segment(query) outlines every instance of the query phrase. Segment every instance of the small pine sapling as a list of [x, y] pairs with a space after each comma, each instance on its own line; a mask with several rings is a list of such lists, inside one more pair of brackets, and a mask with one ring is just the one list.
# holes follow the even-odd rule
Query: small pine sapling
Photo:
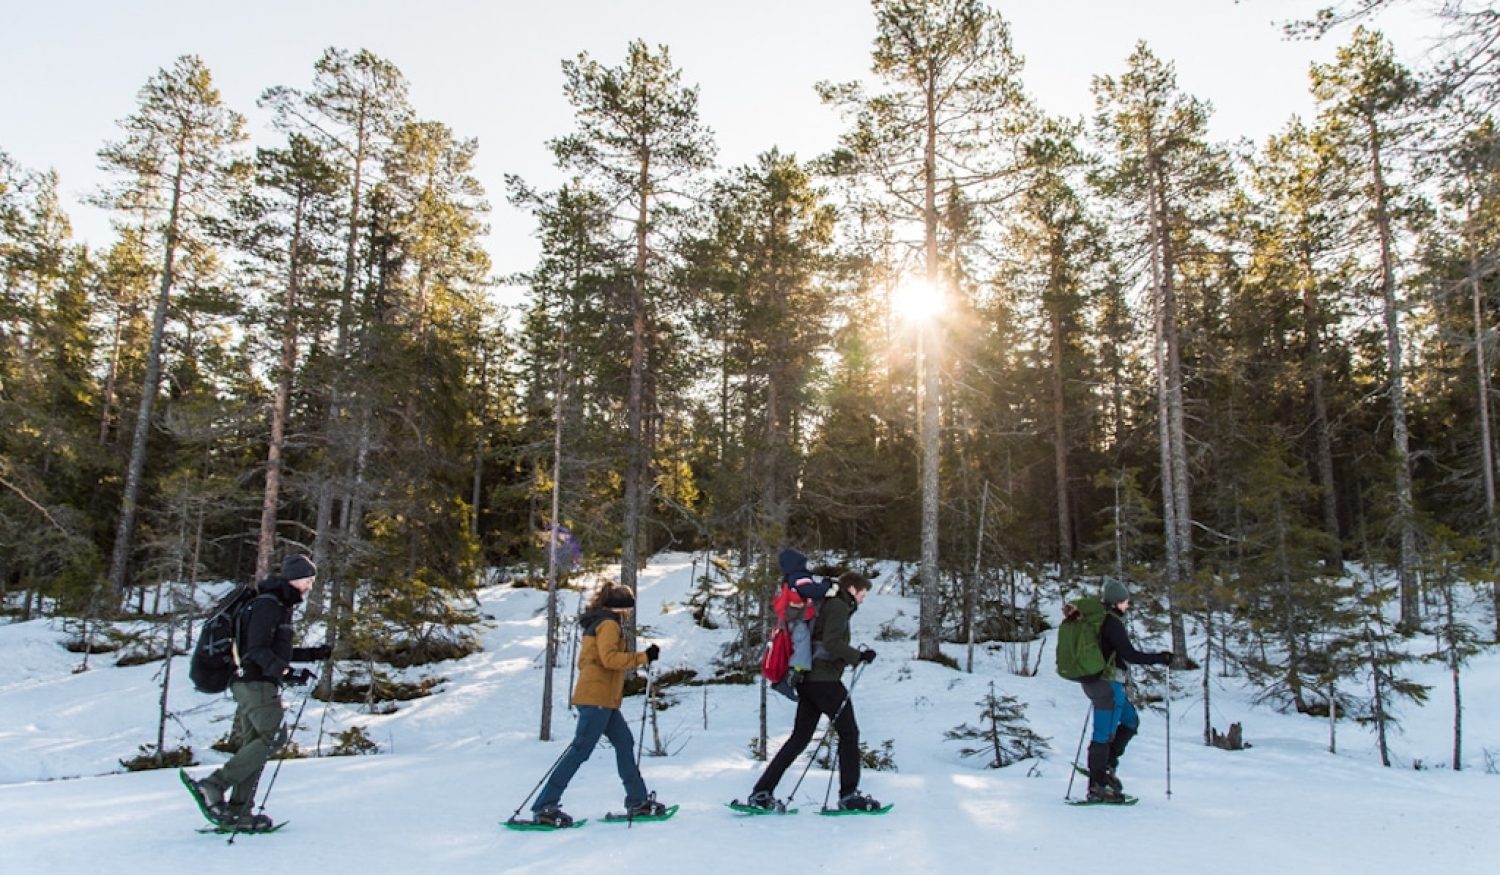
[[979, 727], [973, 727], [966, 722], [945, 732], [945, 739], [972, 743], [959, 750], [962, 757], [986, 756], [985, 768], [1001, 768], [1023, 760], [1037, 757], [1044, 751], [1049, 750], [1048, 739], [1032, 731], [1025, 717], [1025, 705], [1013, 696], [997, 694], [992, 681], [985, 697], [975, 703], [981, 707]]

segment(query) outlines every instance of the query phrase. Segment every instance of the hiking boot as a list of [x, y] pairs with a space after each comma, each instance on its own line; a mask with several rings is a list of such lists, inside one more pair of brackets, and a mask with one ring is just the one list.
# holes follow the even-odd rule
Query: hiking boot
[[1123, 793], [1108, 783], [1091, 783], [1088, 789], [1087, 798], [1089, 802], [1108, 804], [1122, 804], [1125, 800]]
[[187, 779], [190, 785], [189, 789], [196, 798], [206, 815], [213, 820], [230, 822], [233, 818], [225, 799], [226, 787], [217, 776], [217, 772], [201, 780]]
[[1103, 783], [1110, 787], [1116, 794], [1123, 794], [1123, 786], [1121, 782], [1118, 778], [1115, 769], [1112, 767], [1105, 772]]
[[533, 812], [533, 819], [535, 823], [556, 828], [567, 828], [572, 826], [574, 822], [572, 817], [561, 810], [560, 806], [552, 805]]
[[756, 790], [746, 800], [745, 805], [751, 807], [767, 811], [780, 810], [782, 806], [774, 796], [772, 792], [767, 790]]
[[876, 811], [882, 806], [877, 800], [856, 790], [839, 798], [838, 806], [840, 810], [861, 811]]
[[627, 816], [632, 817], [660, 816], [666, 812], [667, 807], [656, 800], [656, 794], [652, 792], [641, 802], [627, 807]]
[[261, 832], [270, 830], [274, 825], [274, 821], [270, 816], [263, 813], [253, 813], [249, 811], [245, 811], [237, 815], [232, 815], [225, 821], [225, 825], [232, 827], [242, 832]]

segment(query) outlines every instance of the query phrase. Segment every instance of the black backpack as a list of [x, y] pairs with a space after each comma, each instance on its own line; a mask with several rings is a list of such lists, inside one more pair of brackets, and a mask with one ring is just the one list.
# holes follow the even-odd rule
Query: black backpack
[[241, 585], [214, 606], [205, 618], [192, 651], [189, 676], [195, 688], [200, 692], [216, 694], [224, 692], [239, 669], [239, 658], [237, 641], [239, 621], [245, 607], [260, 594], [256, 585]]

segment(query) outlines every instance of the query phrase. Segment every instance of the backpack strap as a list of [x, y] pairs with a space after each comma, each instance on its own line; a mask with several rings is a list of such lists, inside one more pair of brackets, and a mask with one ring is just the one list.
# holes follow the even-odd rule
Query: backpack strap
[[244, 620], [254, 603], [264, 598], [270, 598], [279, 602], [274, 593], [266, 592], [258, 594], [243, 605], [236, 614], [234, 624], [234, 632], [231, 638], [231, 653], [236, 677], [243, 677], [242, 660], [240, 653], [239, 641]]

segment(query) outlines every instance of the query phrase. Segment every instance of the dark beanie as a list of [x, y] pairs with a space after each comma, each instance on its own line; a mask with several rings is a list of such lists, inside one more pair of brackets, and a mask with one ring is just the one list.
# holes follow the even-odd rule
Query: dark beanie
[[316, 577], [316, 568], [313, 562], [303, 555], [291, 555], [285, 558], [282, 567], [282, 577], [288, 580], [295, 580], [305, 578]]
[[1130, 599], [1130, 593], [1125, 584], [1117, 580], [1109, 580], [1102, 586], [1101, 601], [1106, 605], [1113, 606]]
[[603, 602], [604, 607], [612, 609], [635, 608], [635, 598], [628, 588], [621, 586], [612, 586], [605, 595]]

